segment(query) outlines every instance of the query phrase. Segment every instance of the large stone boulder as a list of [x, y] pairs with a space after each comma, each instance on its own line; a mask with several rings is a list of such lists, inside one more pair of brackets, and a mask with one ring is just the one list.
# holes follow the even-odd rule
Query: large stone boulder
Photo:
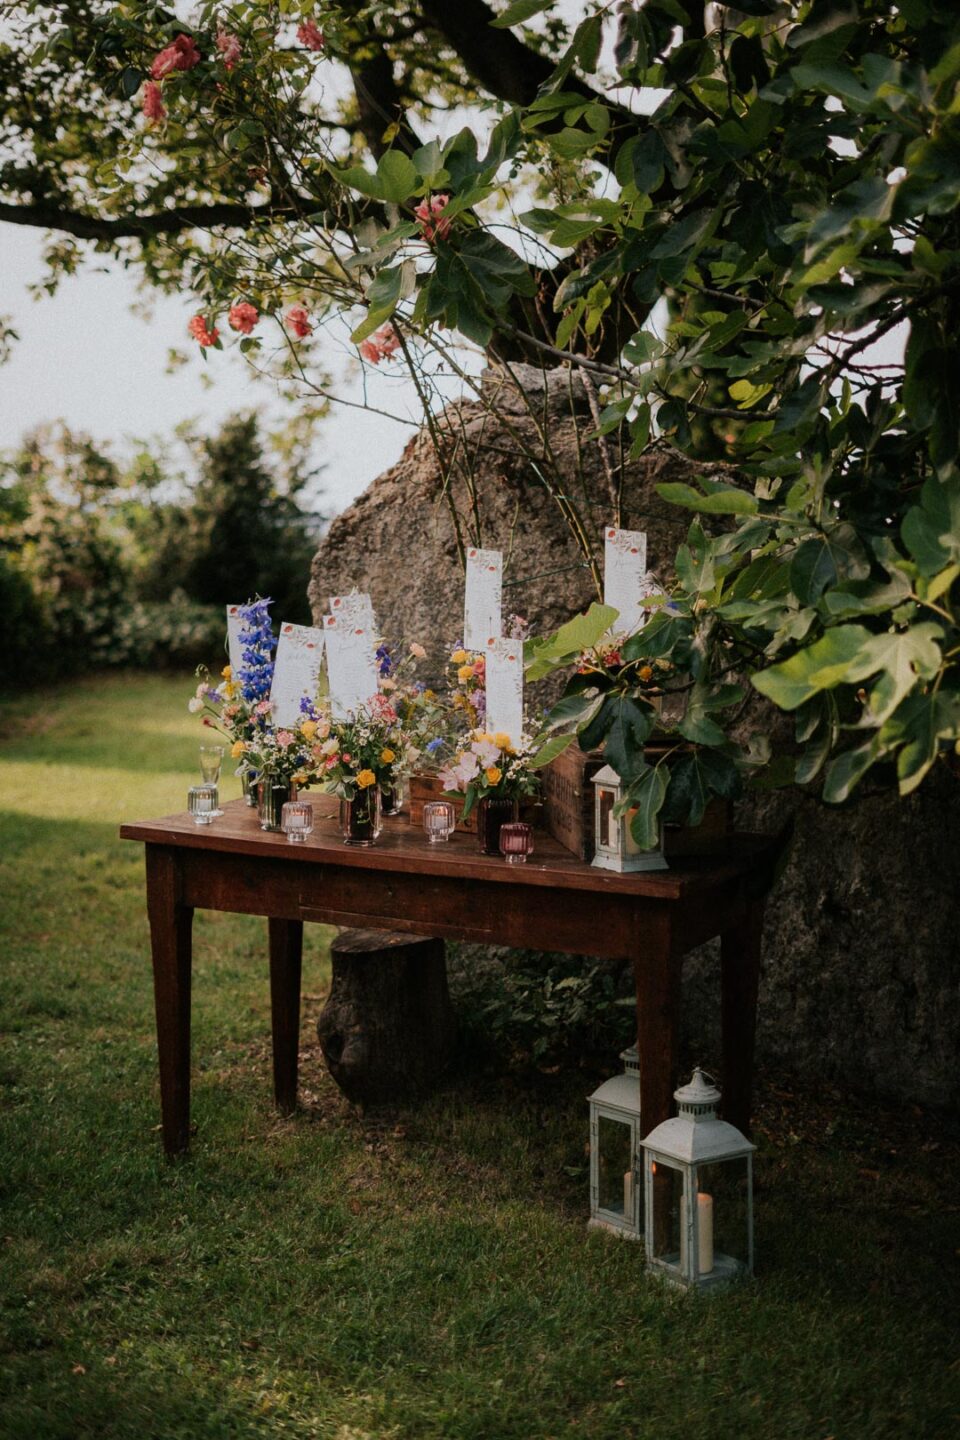
[[[815, 797], [781, 793], [748, 797], [739, 806], [739, 826], [774, 831], [793, 812], [797, 834], [791, 859], [768, 905], [757, 1058], [801, 1078], [873, 1089], [888, 1097], [946, 1106], [960, 1099], [957, 1059], [960, 1046], [960, 789], [954, 777], [943, 774], [905, 802], [890, 794], [868, 796], [846, 809], [824, 806]], [[571, 500], [598, 549], [619, 488], [622, 524], [647, 531], [651, 567], [665, 580], [689, 520], [655, 494], [658, 481], [690, 478], [690, 463], [667, 446], [623, 467], [615, 441], [606, 452], [583, 436], [593, 428], [597, 402], [577, 376], [514, 366], [523, 394], [500, 372], [486, 372], [483, 399], [454, 406], [438, 421], [444, 464], [427, 430], [410, 440], [399, 460], [333, 523], [314, 560], [310, 594], [316, 617], [326, 609], [327, 596], [356, 587], [370, 592], [385, 636], [429, 642], [436, 670], [461, 632], [463, 587], [453, 518], [443, 493], [448, 486], [460, 517], [479, 517], [481, 542], [505, 552], [504, 610], [523, 614], [539, 632], [552, 628], [595, 595], [589, 569], [572, 539], [556, 491]], [[689, 1045], [704, 1061], [717, 1058], [718, 987], [716, 957], [707, 946], [686, 963], [684, 1000]]]

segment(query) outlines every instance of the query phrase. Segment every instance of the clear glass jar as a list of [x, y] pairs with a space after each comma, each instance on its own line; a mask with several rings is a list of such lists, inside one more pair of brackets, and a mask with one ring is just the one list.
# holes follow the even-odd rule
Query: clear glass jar
[[281, 828], [281, 817], [284, 804], [296, 797], [296, 788], [288, 781], [281, 781], [274, 777], [267, 776], [260, 779], [257, 784], [257, 803], [261, 830], [271, 832], [279, 832]]
[[455, 812], [452, 802], [441, 800], [426, 803], [423, 808], [423, 827], [429, 843], [438, 843], [448, 841], [455, 828]]
[[532, 825], [524, 822], [516, 821], [504, 823], [500, 828], [499, 843], [500, 852], [508, 864], [525, 863], [529, 855], [533, 853], [534, 846]]

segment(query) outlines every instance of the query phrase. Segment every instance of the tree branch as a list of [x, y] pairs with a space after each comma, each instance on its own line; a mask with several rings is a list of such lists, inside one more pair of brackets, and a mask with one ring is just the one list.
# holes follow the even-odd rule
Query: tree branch
[[[325, 225], [335, 229], [344, 223], [342, 213], [305, 197], [294, 201], [266, 202], [256, 205], [226, 202], [174, 206], [159, 212], [110, 218], [64, 207], [54, 203], [16, 204], [0, 201], [0, 220], [8, 223], [63, 232], [81, 239], [111, 242], [131, 238], [143, 240], [180, 233], [190, 229], [230, 228], [247, 229], [264, 222], [283, 221], [306, 215], [321, 216]], [[376, 202], [364, 201], [362, 207], [364, 217], [373, 216], [386, 220]]]

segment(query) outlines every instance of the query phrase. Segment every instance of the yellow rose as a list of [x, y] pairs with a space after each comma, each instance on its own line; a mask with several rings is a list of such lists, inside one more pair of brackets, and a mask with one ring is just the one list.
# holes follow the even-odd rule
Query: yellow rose
[[501, 750], [512, 754], [513, 748], [511, 742], [511, 737], [506, 732], [498, 732], [493, 735], [493, 743]]
[[299, 771], [291, 776], [291, 784], [298, 786], [306, 786], [309, 782], [309, 777], [305, 772]]
[[467, 664], [463, 664], [458, 668], [457, 675], [458, 679], [462, 684], [474, 676], [474, 666]]
[[395, 752], [388, 747], [381, 751], [380, 759], [385, 764], [392, 764], [396, 758]]
[[300, 725], [301, 733], [307, 741], [313, 740], [316, 735], [318, 727], [316, 722], [311, 720], [306, 720]]
[[638, 677], [642, 683], [648, 683], [653, 677], [654, 673], [653, 668], [649, 665], [643, 665], [638, 672]]
[[247, 748], [246, 742], [242, 740], [238, 740], [231, 746], [231, 757], [235, 759], [241, 758], [244, 754]]
[[376, 784], [376, 777], [373, 771], [365, 769], [359, 772], [356, 778], [356, 783], [358, 787], [364, 789]]
[[496, 786], [500, 781], [502, 777], [502, 773], [501, 769], [495, 766], [491, 766], [485, 770], [485, 775], [488, 782], [491, 786]]
[[232, 666], [228, 663], [221, 671], [222, 678], [229, 680], [232, 679]]
[[458, 665], [464, 664], [469, 658], [468, 652], [462, 649], [457, 649], [451, 656], [451, 662]]

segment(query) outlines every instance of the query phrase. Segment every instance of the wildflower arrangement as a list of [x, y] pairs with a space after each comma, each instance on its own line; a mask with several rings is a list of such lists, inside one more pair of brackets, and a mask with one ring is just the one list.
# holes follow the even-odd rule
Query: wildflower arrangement
[[452, 651], [448, 664], [448, 684], [452, 717], [455, 723], [459, 722], [460, 730], [473, 731], [482, 729], [486, 711], [485, 684], [485, 657], [482, 653], [470, 651], [460, 645]]
[[262, 750], [264, 737], [269, 729], [272, 708], [268, 698], [273, 678], [273, 635], [269, 613], [270, 599], [258, 599], [238, 608], [242, 624], [239, 634], [242, 662], [236, 677], [229, 663], [222, 669], [220, 683], [213, 686], [207, 666], [199, 666], [196, 673], [199, 682], [195, 694], [188, 703], [188, 711], [201, 715], [203, 725], [216, 730], [229, 742], [231, 755], [238, 763], [238, 774], [245, 770], [259, 773], [260, 767], [253, 762], [251, 757]]
[[305, 715], [292, 727], [273, 727], [269, 722], [270, 701], [260, 701], [254, 709], [261, 712], [256, 718], [265, 722], [257, 725], [249, 739], [236, 741], [231, 750], [232, 756], [258, 775], [267, 777], [277, 782], [303, 788], [317, 781], [325, 768], [323, 747], [329, 733], [329, 723]]
[[389, 786], [394, 785], [402, 758], [397, 737], [399, 717], [395, 708], [387, 697], [381, 694], [372, 699], [352, 720], [327, 722], [326, 735], [314, 746], [318, 775], [327, 791], [349, 800], [377, 785]]
[[638, 692], [646, 698], [658, 698], [662, 693], [662, 686], [674, 668], [671, 662], [662, 658], [651, 659], [643, 655], [632, 655], [624, 638], [606, 635], [594, 646], [580, 653], [576, 668], [577, 675], [585, 677], [600, 689], [613, 688]]
[[463, 817], [467, 818], [477, 803], [484, 798], [515, 799], [536, 794], [539, 786], [539, 781], [532, 765], [534, 743], [527, 735], [521, 735], [516, 746], [508, 734], [475, 731], [466, 738], [451, 764], [440, 771], [440, 778], [448, 794], [464, 794]]

